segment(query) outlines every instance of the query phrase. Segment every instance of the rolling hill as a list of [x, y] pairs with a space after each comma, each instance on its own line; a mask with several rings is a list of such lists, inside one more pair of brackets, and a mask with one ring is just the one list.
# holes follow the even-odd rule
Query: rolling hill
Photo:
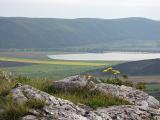
[[[149, 60], [145, 60], [130, 62], [123, 63], [113, 66], [111, 66], [115, 69], [120, 70], [122, 74], [126, 74], [130, 76], [144, 76], [148, 75], [146, 76], [153, 75], [160, 75], [160, 59], [151, 59]], [[102, 71], [106, 68], [101, 68], [103, 69], [99, 69], [92, 71], [87, 72], [87, 73], [95, 75], [101, 75], [105, 76], [107, 74], [103, 72]]]
[[0, 49], [16, 48], [20, 49], [29, 48], [52, 48], [63, 49], [67, 48], [80, 49], [84, 50], [85, 49], [99, 49], [106, 50], [104, 49], [129, 50], [127, 49], [134, 50], [134, 49], [141, 50], [159, 50], [160, 44], [160, 21], [157, 21], [144, 18], [135, 18], [109, 19], [98, 19], [90, 18], [68, 19], [44, 18], [34, 18], [4, 17], [0, 17]]

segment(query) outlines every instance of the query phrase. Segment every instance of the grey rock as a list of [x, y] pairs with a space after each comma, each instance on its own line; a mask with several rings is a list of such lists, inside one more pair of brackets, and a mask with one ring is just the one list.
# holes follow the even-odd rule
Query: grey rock
[[[86, 115], [87, 111], [86, 110], [79, 107], [72, 103], [72, 102], [58, 98], [57, 98], [39, 90], [28, 85], [24, 85], [13, 89], [12, 92], [14, 99], [13, 99], [16, 103], [22, 100], [23, 102], [23, 103], [30, 99], [37, 99], [45, 101], [46, 104], [45, 104], [43, 108], [38, 110], [30, 109], [29, 112], [30, 113], [34, 115], [34, 116], [27, 116], [29, 115], [23, 117], [22, 120], [38, 119], [54, 120], [92, 120], [93, 118], [96, 120], [101, 120], [101, 117], [93, 112], [91, 111], [87, 114]], [[40, 118], [38, 117], [37, 119], [35, 116], [41, 116]]]
[[156, 108], [156, 109], [160, 108], [160, 104], [158, 100], [157, 100], [153, 97], [143, 91], [130, 87], [124, 86], [125, 85], [120, 86], [109, 84], [99, 83], [101, 84], [96, 84], [96, 89], [104, 93], [108, 94], [108, 93], [118, 97], [121, 98], [125, 99], [126, 100], [135, 105], [142, 106], [146, 108]]
[[19, 103], [24, 103], [30, 99], [37, 99], [45, 101], [45, 105], [40, 109], [30, 109], [28, 115], [25, 116], [20, 119], [25, 120], [149, 120], [153, 117], [158, 119], [159, 120], [160, 114], [160, 112], [159, 101], [157, 100], [153, 97], [144, 92], [131, 87], [122, 86], [110, 85], [112, 84], [97, 83], [84, 77], [78, 76], [72, 76], [60, 81], [55, 82], [53, 86], [59, 88], [63, 90], [75, 89], [83, 87], [86, 87], [92, 90], [97, 90], [107, 94], [111, 94], [120, 98], [122, 98], [128, 101], [134, 105], [127, 105], [113, 106], [106, 108], [99, 108], [96, 110], [94, 110], [84, 105], [80, 105], [78, 106], [67, 100], [61, 99], [48, 94], [39, 90], [28, 85], [23, 85], [19, 84], [14, 88], [11, 90], [13, 97], [14, 102]]
[[39, 120], [35, 117], [37, 116], [30, 115], [28, 115], [20, 119], [23, 120]]
[[4, 112], [4, 109], [2, 108], [0, 108], [0, 113]]
[[107, 119], [112, 120], [150, 120], [150, 119], [152, 116], [150, 112], [146, 110], [142, 109], [137, 106], [131, 105], [123, 105], [121, 106], [114, 106], [107, 108], [100, 108], [95, 111], [98, 115], [99, 115], [104, 119], [105, 119], [109, 116], [110, 118]]
[[150, 96], [147, 98], [147, 102], [149, 107], [152, 106], [154, 108], [159, 108], [159, 101], [152, 96]]
[[16, 103], [21, 104], [25, 103], [28, 99], [26, 98], [20, 89], [14, 89], [10, 92], [12, 92], [13, 99]]
[[90, 88], [94, 87], [95, 83], [94, 85], [94, 82], [90, 82], [92, 81], [88, 79], [84, 76], [83, 76], [75, 75], [77, 76], [73, 76], [65, 78], [62, 80], [57, 81], [53, 82], [54, 83], [50, 86], [56, 88], [56, 89], [60, 89], [65, 91], [66, 90], [73, 90], [79, 88], [89, 87]]
[[32, 114], [32, 115], [39, 116], [40, 114], [37, 110], [31, 109], [30, 108], [28, 112]]

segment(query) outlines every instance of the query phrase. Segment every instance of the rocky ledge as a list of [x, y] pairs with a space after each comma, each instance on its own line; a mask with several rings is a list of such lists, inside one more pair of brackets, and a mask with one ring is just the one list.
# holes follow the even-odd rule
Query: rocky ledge
[[30, 109], [28, 115], [25, 116], [20, 119], [23, 120], [149, 120], [152, 118], [156, 118], [154, 119], [160, 120], [160, 105], [158, 100], [144, 92], [130, 87], [122, 86], [116, 86], [102, 83], [89, 80], [87, 78], [79, 76], [71, 76], [73, 77], [66, 78], [63, 80], [57, 81], [52, 84], [51, 87], [56, 87], [60, 89], [65, 89], [65, 90], [78, 88], [79, 87], [87, 87], [90, 89], [96, 89], [102, 92], [107, 93], [111, 93], [111, 94], [127, 100], [133, 104], [134, 105], [127, 105], [113, 106], [106, 108], [99, 108], [95, 110], [89, 110], [76, 105], [71, 102], [70, 101], [58, 98], [41, 91], [28, 85], [23, 85], [19, 84], [14, 88], [11, 90], [14, 102], [21, 104], [26, 102], [30, 99], [44, 100], [45, 104], [41, 109]]
[[146, 108], [153, 108], [157, 109], [160, 108], [160, 104], [159, 101], [152, 96], [151, 96], [145, 92], [134, 88], [132, 87], [128, 87], [123, 85], [121, 86], [109, 84], [102, 83], [93, 79], [88, 79], [84, 76], [82, 76], [76, 75], [78, 76], [73, 76], [66, 78], [62, 80], [56, 81], [52, 84], [53, 87], [58, 89], [67, 90], [80, 88], [87, 87], [89, 89], [93, 90], [97, 90], [104, 93], [108, 94], [108, 93], [113, 95], [114, 96], [118, 96], [116, 97], [122, 98], [128, 101], [132, 104]]

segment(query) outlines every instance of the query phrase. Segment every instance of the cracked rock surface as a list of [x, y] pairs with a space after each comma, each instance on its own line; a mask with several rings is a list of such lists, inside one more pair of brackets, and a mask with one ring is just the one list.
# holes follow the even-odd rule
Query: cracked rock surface
[[[30, 99], [37, 99], [45, 101], [45, 105], [40, 109], [30, 109], [28, 115], [25, 116], [20, 119], [23, 120], [150, 120], [151, 118], [155, 118], [158, 120], [160, 120], [160, 112], [159, 101], [157, 100], [153, 97], [144, 92], [130, 87], [122, 86], [117, 86], [108, 84], [100, 83], [95, 83], [93, 84], [92, 85], [92, 89], [96, 89], [107, 94], [107, 93], [111, 93], [111, 94], [127, 100], [133, 104], [134, 105], [127, 105], [113, 106], [106, 108], [99, 108], [95, 110], [90, 109], [85, 109], [85, 107], [81, 107], [76, 105], [70, 101], [55, 97], [37, 89], [32, 87], [33, 86], [19, 84], [14, 88], [11, 90], [13, 97], [14, 102], [19, 103], [24, 103], [28, 101]], [[71, 88], [73, 84], [82, 87], [82, 86], [86, 86], [87, 80], [83, 78], [75, 76], [75, 79], [73, 75], [70, 81], [70, 78], [65, 79], [54, 85], [58, 85], [56, 87], [60, 87], [65, 86], [65, 89]], [[75, 86], [73, 86], [74, 88], [75, 90]]]

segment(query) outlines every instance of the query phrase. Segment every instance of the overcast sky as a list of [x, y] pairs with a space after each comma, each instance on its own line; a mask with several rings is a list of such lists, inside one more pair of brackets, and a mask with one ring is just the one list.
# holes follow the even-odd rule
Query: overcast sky
[[134, 17], [145, 17], [160, 20], [160, 0], [0, 0], [0, 16], [7, 16], [14, 17], [12, 16], [27, 17], [38, 17], [57, 18], [108, 18], [113, 18]]

